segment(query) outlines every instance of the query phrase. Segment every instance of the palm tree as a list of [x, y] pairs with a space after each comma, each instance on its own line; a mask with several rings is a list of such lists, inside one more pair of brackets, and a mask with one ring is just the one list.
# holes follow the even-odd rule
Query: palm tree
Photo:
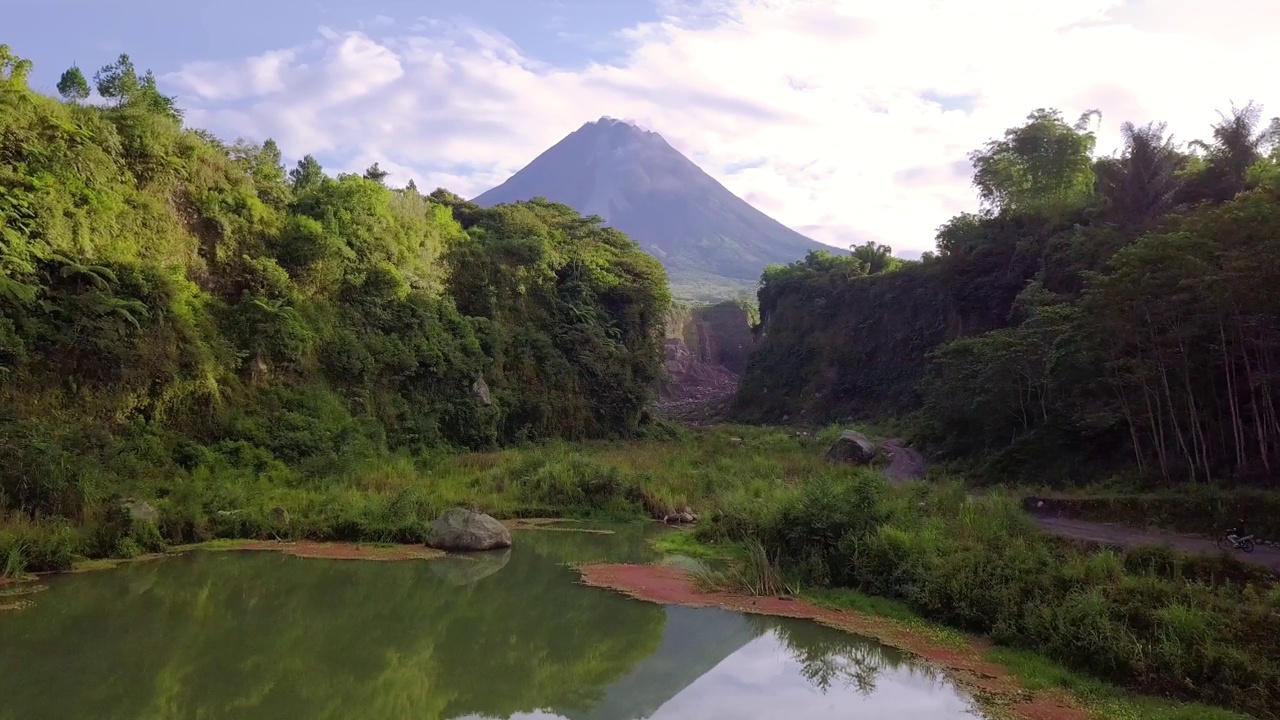
[[1247, 187], [1248, 172], [1273, 147], [1280, 143], [1280, 119], [1275, 120], [1267, 127], [1261, 129], [1262, 107], [1250, 101], [1244, 108], [1232, 108], [1230, 116], [1219, 113], [1221, 121], [1213, 127], [1213, 144], [1195, 141], [1190, 146], [1202, 152], [1205, 160], [1205, 169], [1188, 187], [1181, 200], [1185, 202], [1197, 202], [1208, 200], [1219, 202], [1229, 199]]
[[1183, 155], [1178, 151], [1171, 138], [1165, 138], [1166, 123], [1152, 123], [1140, 128], [1127, 121], [1121, 128], [1126, 147], [1121, 157], [1100, 159], [1095, 170], [1099, 191], [1118, 221], [1124, 225], [1141, 226], [1165, 213], [1174, 206], [1174, 199], [1182, 183], [1178, 173], [1185, 162]]
[[861, 262], [863, 272], [868, 275], [876, 274], [894, 269], [900, 264], [892, 255], [892, 248], [884, 244], [879, 244], [873, 241], [868, 241], [859, 246], [851, 246], [850, 250], [853, 257]]

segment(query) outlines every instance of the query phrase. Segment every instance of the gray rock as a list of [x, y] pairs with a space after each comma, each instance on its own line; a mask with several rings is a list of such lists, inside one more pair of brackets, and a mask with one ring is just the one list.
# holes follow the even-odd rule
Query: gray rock
[[491, 391], [482, 376], [478, 376], [472, 385], [472, 391], [476, 401], [485, 406], [490, 406], [492, 403]]
[[877, 446], [864, 435], [854, 430], [845, 430], [828, 451], [826, 456], [829, 461], [862, 464], [870, 464], [875, 457]]
[[146, 521], [155, 524], [159, 522], [159, 513], [155, 507], [144, 501], [133, 499], [126, 499], [120, 505], [128, 512], [129, 516], [132, 521]]
[[442, 550], [455, 551], [481, 551], [509, 547], [511, 543], [511, 535], [507, 528], [494, 518], [485, 514], [455, 507], [444, 512], [432, 525], [425, 544], [430, 547]]

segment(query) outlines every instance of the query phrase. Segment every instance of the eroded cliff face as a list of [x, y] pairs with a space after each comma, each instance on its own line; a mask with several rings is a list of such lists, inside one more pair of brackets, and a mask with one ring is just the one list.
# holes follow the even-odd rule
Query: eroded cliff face
[[736, 392], [739, 377], [745, 369], [753, 342], [752, 325], [755, 321], [754, 314], [749, 307], [734, 301], [726, 301], [715, 305], [694, 307], [678, 306], [673, 308], [667, 318], [665, 348], [668, 379], [660, 388], [660, 403], [669, 408], [684, 404], [726, 400]]

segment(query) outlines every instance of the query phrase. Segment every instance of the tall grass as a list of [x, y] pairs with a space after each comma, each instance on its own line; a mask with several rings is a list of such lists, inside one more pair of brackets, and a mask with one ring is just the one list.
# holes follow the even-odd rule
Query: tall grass
[[743, 557], [721, 568], [702, 566], [692, 573], [696, 582], [704, 590], [720, 591], [759, 597], [797, 594], [797, 588], [785, 581], [778, 557], [771, 558], [760, 541], [751, 541], [745, 544], [745, 553]]
[[[78, 558], [121, 557], [155, 549], [155, 539], [174, 545], [226, 538], [409, 542], [422, 541], [431, 522], [450, 506], [465, 506], [502, 518], [555, 516], [585, 519], [638, 520], [661, 517], [686, 505], [702, 516], [736, 514], [743, 505], [771, 506], [807, 477], [833, 472], [822, 459], [821, 441], [782, 430], [739, 427], [663, 434], [650, 441], [577, 443], [553, 442], [489, 453], [381, 454], [350, 458], [319, 473], [275, 461], [270, 452], [243, 444], [184, 450], [195, 461], [155, 480], [140, 472], [77, 508], [75, 515], [46, 515], [38, 521], [12, 516], [0, 517], [0, 552], [9, 553], [21, 538], [22, 555], [27, 571], [66, 569]], [[147, 501], [159, 512], [155, 537], [144, 527], [118, 521], [118, 498], [129, 496]]]
[[237, 457], [211, 452], [187, 469], [148, 481], [144, 476], [112, 488], [112, 498], [128, 495], [151, 502], [160, 515], [157, 524], [122, 522], [114, 501], [98, 494], [74, 516], [0, 517], [0, 568], [9, 573], [69, 568], [78, 557], [124, 556], [161, 544], [181, 544], [223, 538], [416, 542], [442, 510], [458, 504], [504, 518], [542, 516], [643, 520], [689, 505], [699, 516], [697, 539], [738, 541], [745, 549], [743, 561], [704, 579], [740, 592], [771, 595], [812, 588], [843, 588], [886, 599], [954, 629], [986, 634], [1002, 644], [1043, 654], [1078, 674], [1173, 698], [1204, 701], [1276, 719], [1280, 685], [1280, 591], [1271, 575], [1222, 558], [1188, 558], [1158, 548], [1099, 552], [1042, 536], [1023, 514], [1015, 496], [994, 492], [972, 497], [955, 477], [891, 486], [876, 472], [827, 464], [824, 437], [775, 429], [728, 427], [659, 435], [656, 439], [630, 442], [550, 443], [490, 453], [358, 456], [324, 472], [305, 472], [240, 447]]
[[761, 545], [755, 556], [782, 560], [776, 571], [817, 587], [842, 587], [900, 601], [922, 616], [962, 630], [988, 635], [1001, 644], [1038, 652], [1077, 672], [1151, 694], [1215, 704], [1265, 718], [1280, 718], [1280, 615], [1274, 611], [1275, 578], [1235, 572], [1228, 561], [1182, 558], [1168, 551], [1096, 551], [1044, 537], [1029, 523], [1013, 497], [999, 492], [970, 498], [953, 483], [891, 487], [857, 475], [834, 484], [820, 476], [774, 503], [754, 507], [736, 517], [719, 518], [704, 532], [705, 539], [749, 537]]

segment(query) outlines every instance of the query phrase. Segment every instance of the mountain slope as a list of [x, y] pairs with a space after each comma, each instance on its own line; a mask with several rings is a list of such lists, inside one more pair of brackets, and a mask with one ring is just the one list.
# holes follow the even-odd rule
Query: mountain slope
[[675, 294], [688, 296], [698, 287], [704, 294], [722, 297], [753, 289], [765, 265], [800, 260], [812, 249], [839, 251], [795, 232], [743, 201], [666, 142], [660, 135], [611, 118], [588, 122], [537, 157], [505, 182], [474, 198], [483, 207], [541, 197], [568, 205], [586, 215], [598, 215], [633, 238], [666, 266]]

